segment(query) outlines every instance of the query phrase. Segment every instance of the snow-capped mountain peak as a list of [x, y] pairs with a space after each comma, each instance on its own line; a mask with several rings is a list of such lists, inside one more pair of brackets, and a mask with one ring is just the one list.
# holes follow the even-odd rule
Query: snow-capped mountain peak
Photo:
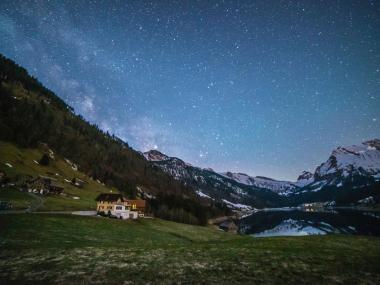
[[165, 161], [170, 159], [171, 158], [157, 150], [151, 150], [149, 151], [143, 153], [143, 154], [145, 158], [149, 161], [155, 161], [153, 162], [161, 161]]
[[297, 180], [297, 181], [304, 180], [311, 180], [309, 179], [313, 178], [314, 174], [308, 171], [303, 171], [299, 176]]
[[302, 173], [296, 185], [302, 188], [302, 192], [312, 191], [313, 192], [318, 192], [327, 186], [346, 187], [346, 186], [358, 188], [370, 185], [379, 180], [380, 178], [380, 139], [374, 139], [360, 144], [342, 147], [341, 146], [334, 149], [328, 159], [323, 163], [317, 167], [313, 176], [309, 173]]
[[294, 184], [301, 188], [310, 184], [314, 182], [314, 174], [308, 171], [303, 171], [299, 176], [296, 183]]
[[320, 179], [324, 177], [336, 176], [337, 175], [345, 177], [352, 175], [372, 176], [380, 174], [380, 142], [379, 138], [374, 140], [368, 141], [358, 145], [353, 145], [345, 147], [339, 147], [334, 150], [327, 161], [323, 163], [316, 169], [315, 176], [316, 178]]

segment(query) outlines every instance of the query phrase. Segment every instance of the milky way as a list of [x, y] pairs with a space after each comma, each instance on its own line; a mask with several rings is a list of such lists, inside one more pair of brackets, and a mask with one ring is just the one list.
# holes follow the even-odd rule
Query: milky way
[[314, 170], [316, 165], [327, 159], [332, 149], [337, 146], [357, 143], [380, 135], [380, 1], [128, 1], [2, 1], [0, 3], [0, 52], [25, 67], [46, 86], [62, 98], [87, 120], [127, 141], [135, 149], [143, 151], [156, 148], [172, 156], [178, 156], [193, 164], [222, 171], [229, 170], [286, 179], [295, 179], [302, 170]]

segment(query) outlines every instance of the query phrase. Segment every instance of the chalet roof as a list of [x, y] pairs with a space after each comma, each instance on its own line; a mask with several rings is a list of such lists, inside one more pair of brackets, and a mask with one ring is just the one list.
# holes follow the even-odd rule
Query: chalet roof
[[140, 200], [132, 200], [128, 199], [126, 200], [128, 204], [136, 204], [136, 207], [139, 208], [145, 208], [146, 204], [146, 201], [144, 200], [138, 199]]
[[120, 199], [121, 201], [125, 201], [125, 200], [121, 194], [101, 193], [95, 200], [98, 201], [102, 201], [115, 202], [119, 200]]

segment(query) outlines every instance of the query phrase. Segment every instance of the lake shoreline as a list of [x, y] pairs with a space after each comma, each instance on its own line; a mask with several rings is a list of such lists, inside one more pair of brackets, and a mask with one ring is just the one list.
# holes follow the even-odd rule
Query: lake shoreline
[[239, 233], [243, 234], [261, 236], [279, 236], [302, 235], [346, 234], [355, 235], [380, 236], [380, 216], [377, 211], [371, 211], [366, 208], [340, 207], [319, 208], [314, 210], [309, 208], [305, 209], [301, 207], [295, 207], [291, 208], [280, 208], [264, 209], [256, 212], [245, 218], [239, 220]]

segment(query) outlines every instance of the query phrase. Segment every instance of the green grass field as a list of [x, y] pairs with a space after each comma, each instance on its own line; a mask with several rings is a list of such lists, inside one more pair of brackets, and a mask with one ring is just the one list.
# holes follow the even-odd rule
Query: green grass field
[[[42, 166], [33, 162], [40, 160], [44, 152], [40, 149], [25, 149], [19, 148], [11, 144], [0, 141], [0, 172], [4, 172], [13, 182], [17, 183], [24, 180], [29, 176], [47, 175], [56, 179], [64, 188], [64, 192], [67, 196], [57, 195], [40, 196], [43, 200], [42, 206], [37, 209], [43, 211], [55, 211], [94, 210], [96, 207], [95, 199], [99, 193], [118, 192], [116, 189], [111, 189], [91, 179], [79, 171], [75, 171], [71, 167], [63, 158], [56, 156], [56, 160], [51, 160], [48, 166]], [[0, 188], [0, 200], [12, 202], [15, 209], [20, 209], [27, 208], [33, 200], [33, 196], [26, 193], [21, 193], [14, 187], [9, 187], [5, 188]], [[66, 181], [75, 177], [87, 181], [83, 188], [76, 187]], [[80, 197], [76, 200], [72, 197]], [[12, 166], [11, 168], [7, 164]]]
[[64, 215], [30, 214], [0, 215], [0, 284], [37, 282], [59, 284], [171, 284], [175, 283], [232, 284], [380, 284], [380, 238], [352, 236], [319, 236], [257, 239], [225, 233], [213, 228], [192, 226], [154, 219], [142, 219], [135, 221], [125, 221], [94, 217], [84, 217]]
[[12, 209], [17, 210], [26, 209], [34, 203], [36, 202], [36, 200], [33, 196], [28, 193], [22, 192], [12, 187], [8, 187], [0, 189], [0, 200], [3, 201], [7, 201], [11, 202], [13, 207]]

